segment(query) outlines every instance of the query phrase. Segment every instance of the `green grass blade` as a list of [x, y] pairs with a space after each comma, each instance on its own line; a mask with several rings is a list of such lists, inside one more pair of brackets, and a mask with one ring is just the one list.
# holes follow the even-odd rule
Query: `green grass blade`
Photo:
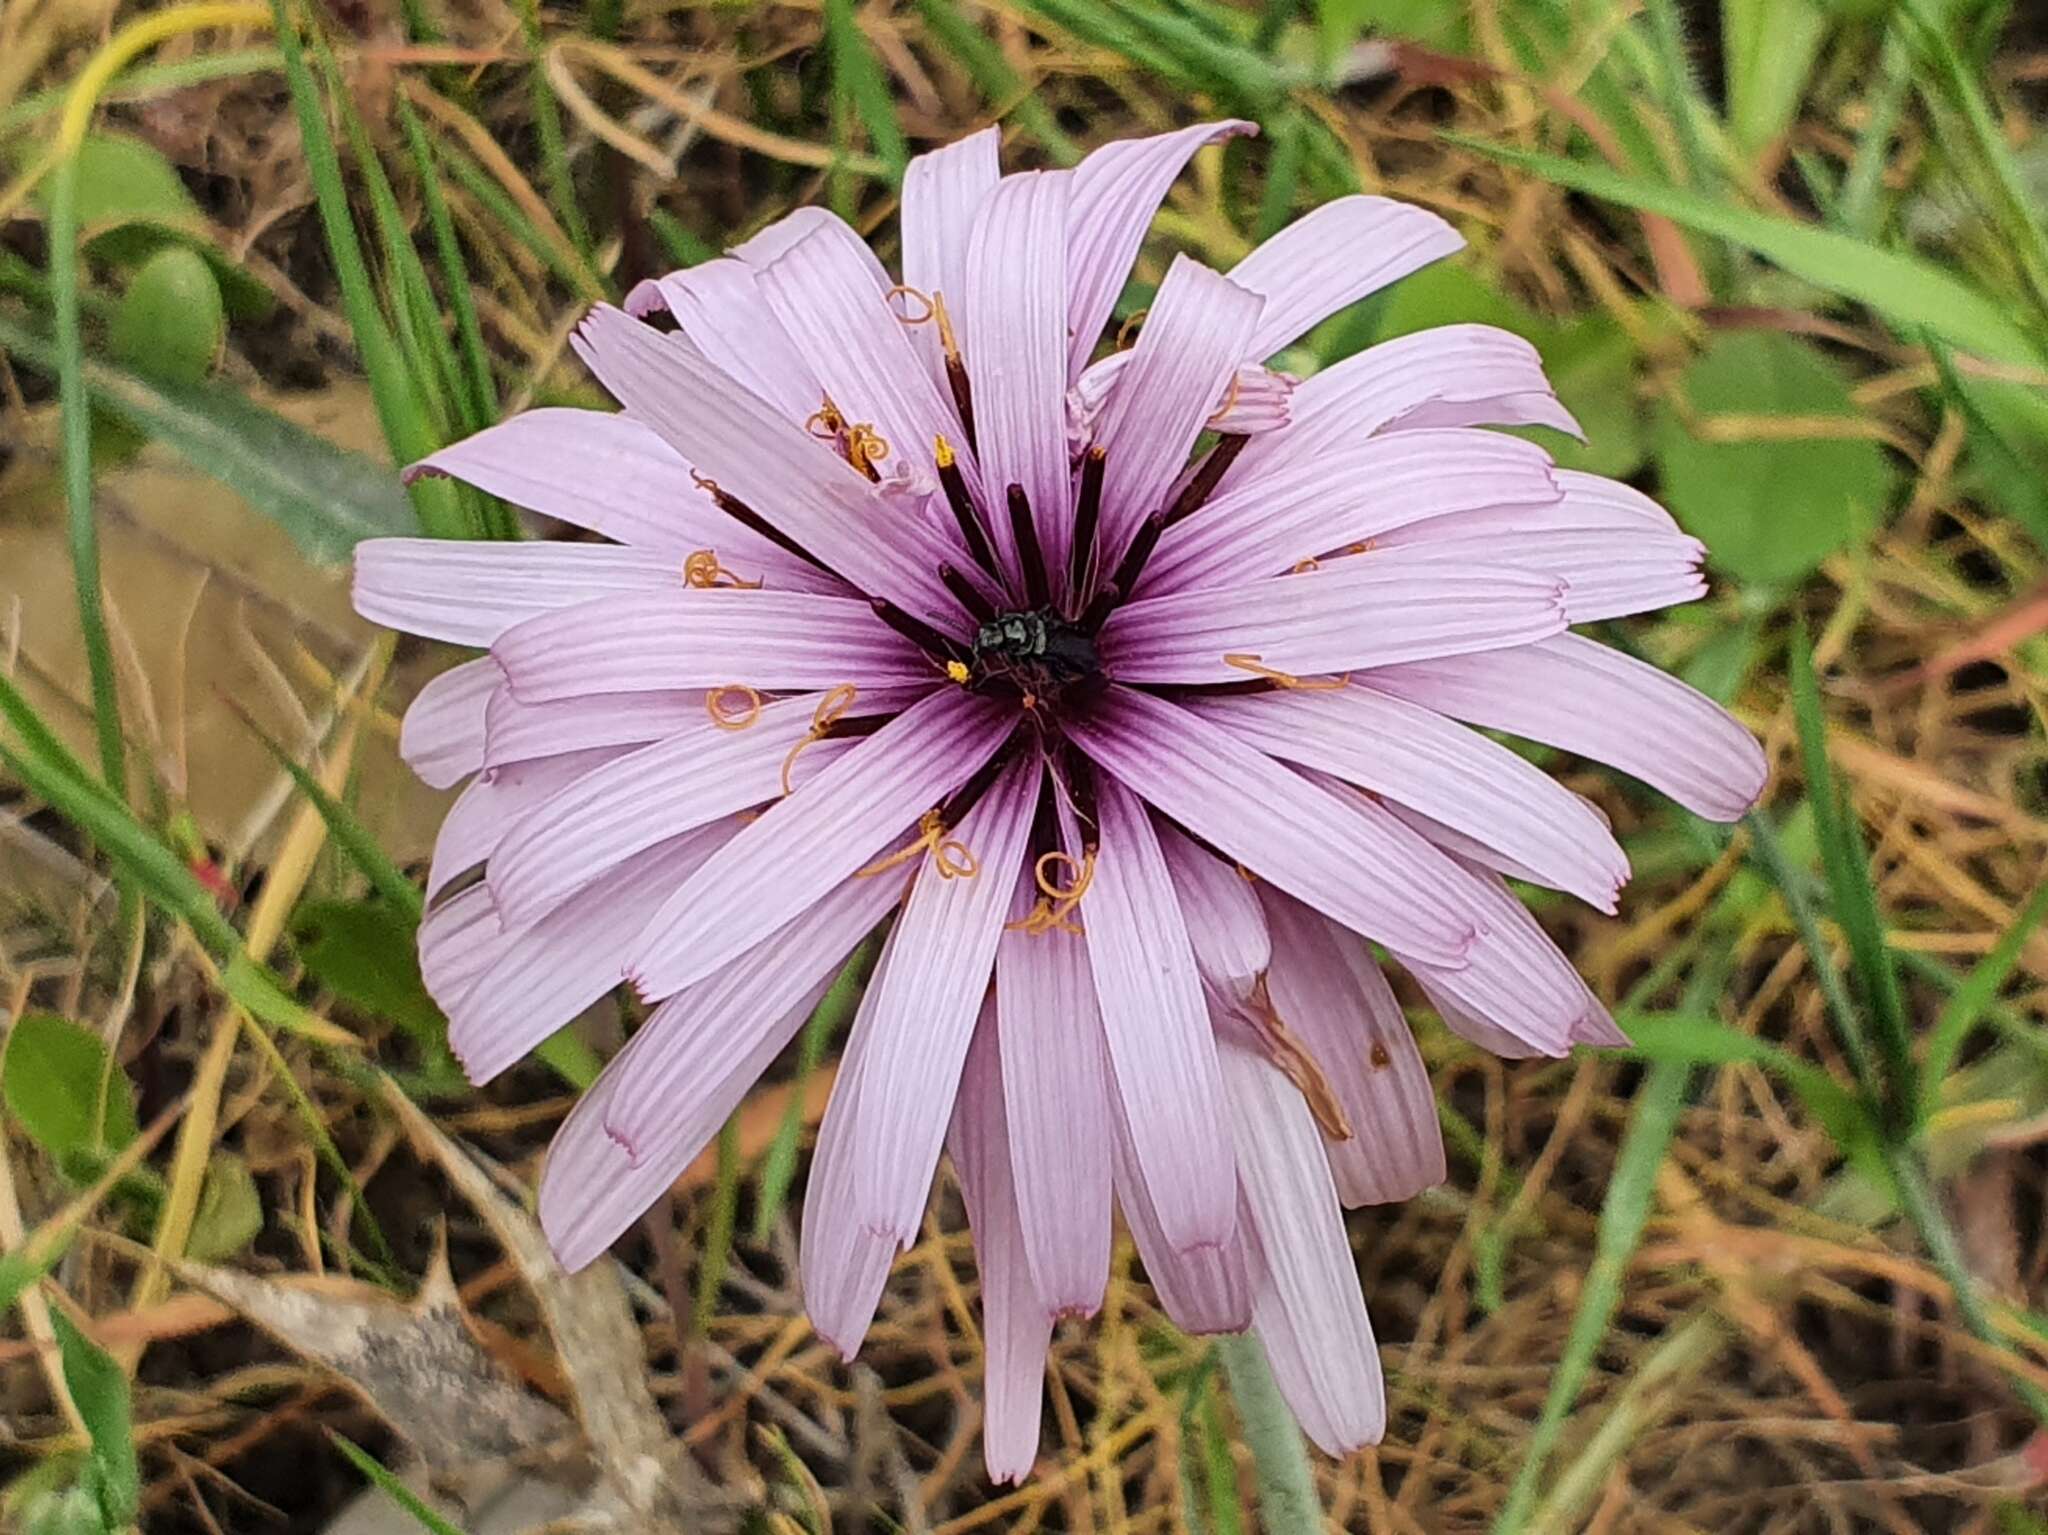
[[[238, 390], [208, 382], [172, 385], [150, 380], [98, 359], [86, 359], [82, 373], [94, 402], [147, 436], [165, 443], [199, 470], [219, 480], [288, 533], [301, 550], [319, 564], [339, 563], [364, 538], [417, 532], [417, 522], [395, 477], [386, 466], [344, 449], [247, 399]], [[38, 369], [56, 372], [55, 346], [12, 316], [0, 313], [0, 348]]]
[[1491, 1528], [1493, 1535], [1516, 1535], [1525, 1528], [1541, 1487], [1543, 1473], [1619, 1305], [1624, 1275], [1639, 1243], [1653, 1198], [1655, 1180], [1683, 1109], [1693, 1068], [1685, 1064], [1661, 1061], [1651, 1067], [1635, 1096], [1635, 1109], [1619, 1153], [1600, 1216], [1594, 1258], [1587, 1274], [1564, 1350], [1504, 1507]]
[[835, 96], [842, 94], [863, 123], [874, 152], [887, 166], [890, 185], [900, 186], [910, 151], [886, 77], [855, 19], [851, 0], [826, 0], [824, 18], [826, 41], [834, 75]]
[[366, 1451], [339, 1433], [329, 1429], [328, 1439], [367, 1479], [382, 1491], [422, 1528], [432, 1535], [464, 1535], [463, 1531], [432, 1509], [408, 1486]]
[[495, 382], [470, 286], [470, 279], [431, 149], [422, 124], [410, 103], [401, 96], [396, 99], [398, 118], [415, 166], [450, 309], [453, 315], [467, 389], [464, 424], [472, 433], [497, 421], [500, 411]]
[[593, 248], [589, 228], [581, 208], [567, 151], [560, 109], [546, 71], [545, 41], [540, 22], [538, 0], [520, 0], [519, 15], [531, 57], [530, 92], [542, 161], [555, 214], [580, 256], [588, 263], [592, 258]]
[[602, 280], [573, 252], [547, 236], [488, 173], [450, 140], [440, 139], [433, 146], [450, 174], [499, 224], [586, 301], [597, 302], [607, 297]]
[[1446, 133], [1445, 139], [1572, 190], [1666, 217], [1695, 230], [1730, 241], [1828, 291], [1865, 304], [1903, 327], [1923, 327], [1964, 350], [1998, 361], [2039, 366], [2048, 356], [2039, 339], [2014, 322], [2009, 306], [1929, 261], [1905, 253], [1879, 248], [1839, 232], [1739, 207], [1693, 192], [1618, 173], [1603, 166], [1505, 147], [1464, 135]]
[[1979, 961], [1942, 1009], [1928, 1040], [1921, 1076], [1922, 1094], [1919, 1115], [1922, 1122], [1938, 1108], [1941, 1089], [1963, 1044], [2017, 964], [2025, 944], [2048, 916], [2048, 880], [2041, 882], [1992, 951]]
[[701, 1245], [701, 1255], [693, 1301], [692, 1332], [702, 1337], [716, 1311], [718, 1297], [731, 1258], [742, 1169], [739, 1150], [737, 1117], [730, 1117], [721, 1128], [716, 1143], [716, 1180], [708, 1223]]
[[1827, 753], [1825, 727], [1811, 653], [1802, 624], [1791, 640], [1788, 666], [1792, 698], [1831, 908], [1848, 941], [1854, 971], [1884, 1071], [1884, 1109], [1896, 1125], [1910, 1121], [1917, 1098], [1916, 1071], [1904, 1001], [1869, 870], [1867, 849], [1836, 782]]
[[1867, 99], [1867, 112], [1843, 186], [1837, 220], [1847, 233], [1865, 240], [1875, 239], [1881, 228], [1879, 199], [1883, 191], [1883, 176], [1890, 159], [1893, 137], [1912, 86], [1912, 74], [1908, 67], [1908, 46], [1897, 22], [1886, 33], [1875, 78], [1875, 87]]
[[1014, 71], [995, 42], [962, 16], [953, 0], [918, 0], [919, 13], [935, 40], [958, 62], [987, 102], [1006, 115], [1011, 116], [1044, 147], [1057, 165], [1073, 165], [1083, 156], [1083, 148], [1060, 128], [1050, 108], [1026, 87], [1024, 80]]
[[1269, 1531], [1312, 1531], [1322, 1529], [1321, 1500], [1303, 1436], [1279, 1389], [1261, 1342], [1253, 1333], [1218, 1338], [1213, 1347], [1227, 1374], [1244, 1440], [1253, 1458], [1263, 1527]]
[[117, 796], [126, 796], [125, 752], [119, 712], [118, 687], [105, 617], [96, 521], [92, 500], [91, 429], [79, 307], [78, 213], [79, 161], [75, 151], [59, 160], [53, 176], [49, 214], [49, 262], [55, 326], [55, 358], [59, 383], [62, 473], [67, 509], [68, 537], [79, 621], [84, 643], [102, 777]]
[[[1700, 125], [1700, 118], [1709, 111], [1692, 66], [1685, 20], [1676, 0], [1649, 0], [1648, 9], [1655, 64], [1655, 79], [1665, 112], [1675, 125], [1688, 183], [1694, 187], [1705, 188], [1713, 183], [1712, 163]], [[1741, 0], [1728, 0], [1724, 8], [1724, 19]]]

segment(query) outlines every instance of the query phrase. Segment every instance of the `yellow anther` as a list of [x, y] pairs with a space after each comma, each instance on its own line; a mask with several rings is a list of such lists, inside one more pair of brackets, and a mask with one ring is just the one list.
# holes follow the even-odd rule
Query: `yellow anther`
[[[914, 326], [930, 322], [933, 318], [937, 307], [932, 296], [917, 288], [907, 284], [899, 284], [889, 290], [885, 297], [885, 301], [897, 319], [905, 325]], [[906, 314], [897, 304], [898, 298], [908, 298], [916, 301], [923, 306], [921, 313]]]
[[[746, 684], [735, 683], [720, 686], [709, 691], [705, 698], [705, 709], [712, 723], [720, 729], [737, 731], [749, 728], [760, 718], [764, 703], [759, 692]], [[737, 695], [744, 703], [744, 709], [732, 710], [725, 705], [730, 695]]]
[[956, 659], [947, 661], [945, 668], [946, 674], [950, 680], [957, 684], [964, 685], [970, 681], [971, 675], [970, 668], [963, 662]]
[[1299, 574], [1312, 572], [1321, 568], [1320, 561], [1314, 557], [1309, 557], [1297, 562], [1292, 568], [1290, 573]]
[[942, 470], [950, 467], [955, 463], [956, 457], [955, 452], [950, 442], [943, 434], [935, 435], [934, 451], [936, 466]]
[[692, 552], [685, 561], [684, 576], [687, 586], [698, 589], [710, 589], [721, 586], [738, 589], [760, 589], [762, 581], [747, 581], [721, 565], [714, 550], [706, 549]]
[[844, 453], [853, 466], [871, 479], [879, 478], [875, 465], [890, 455], [891, 449], [887, 441], [877, 434], [871, 423], [860, 423], [847, 428], [844, 437]]
[[1240, 861], [1236, 861], [1233, 866], [1236, 872], [1246, 884], [1254, 884], [1258, 883], [1259, 876]]
[[1225, 664], [1260, 676], [1285, 689], [1312, 691], [1338, 690], [1348, 685], [1350, 678], [1349, 671], [1335, 677], [1305, 678], [1262, 665], [1260, 655], [1249, 653], [1226, 653], [1221, 658]]
[[1132, 344], [1136, 334], [1149, 314], [1149, 307], [1137, 311], [1124, 321], [1117, 334], [1115, 345], [1116, 351], [1122, 351]]
[[785, 797], [792, 792], [791, 773], [798, 756], [809, 744], [824, 738], [834, 724], [843, 717], [857, 699], [859, 689], [851, 683], [840, 683], [823, 695], [815, 709], [812, 723], [807, 733], [792, 746], [781, 767], [781, 787]]
[[1375, 549], [1378, 544], [1378, 539], [1370, 538], [1365, 540], [1352, 543], [1348, 548], [1346, 552], [1353, 555], [1360, 555], [1368, 553]]

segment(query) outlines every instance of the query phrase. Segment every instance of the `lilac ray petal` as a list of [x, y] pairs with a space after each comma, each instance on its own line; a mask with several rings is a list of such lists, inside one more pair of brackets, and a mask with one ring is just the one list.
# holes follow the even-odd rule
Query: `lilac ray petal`
[[[1548, 501], [1520, 505], [1498, 504], [1465, 508], [1403, 522], [1378, 540], [1383, 544], [1519, 533], [1596, 532], [1625, 543], [1642, 540], [1654, 547], [1667, 537], [1684, 537], [1671, 515], [1642, 493], [1615, 481], [1573, 471], [1551, 468], [1557, 494]], [[1378, 441], [1403, 444], [1419, 436], [1440, 437], [1447, 434], [1397, 434]], [[1461, 432], [1456, 435], [1467, 442], [1494, 434]]]
[[1753, 734], [1706, 696], [1653, 667], [1580, 636], [1562, 635], [1528, 646], [1481, 655], [1439, 659], [1386, 669], [1361, 679], [1372, 687], [1483, 727], [1502, 730], [1601, 761], [1637, 777], [1710, 820], [1733, 821], [1745, 814], [1763, 793], [1769, 765]]
[[1260, 892], [1275, 948], [1269, 988], [1274, 1008], [1320, 1066], [1354, 1133], [1347, 1141], [1326, 1141], [1325, 1148], [1341, 1201], [1346, 1207], [1406, 1200], [1444, 1180], [1447, 1169], [1432, 1084], [1401, 1009], [1365, 941], [1294, 900], [1267, 887]]
[[[1083, 936], [1056, 928], [1035, 935], [1013, 927], [1002, 934], [996, 961], [997, 1030], [1022, 1242], [1036, 1292], [1054, 1313], [1090, 1315], [1100, 1307], [1110, 1262], [1111, 1120], [1109, 1072], [1100, 1011]], [[1039, 892], [1028, 867], [1020, 872], [1013, 921], [1028, 915]]]
[[[1240, 364], [1225, 384], [1209, 418], [1212, 429], [1224, 434], [1253, 436], [1282, 429], [1291, 421], [1291, 401], [1298, 382], [1293, 376], [1253, 364]], [[1096, 439], [1103, 414], [1118, 389], [1135, 353], [1134, 349], [1115, 352], [1090, 364], [1067, 392], [1066, 414], [1069, 448], [1077, 452]]]
[[[1011, 711], [955, 688], [928, 695], [829, 766], [799, 793], [779, 801], [742, 831], [729, 848], [668, 900], [634, 937], [631, 978], [643, 997], [663, 997], [719, 969], [818, 898], [820, 894], [870, 861], [876, 839], [910, 826], [994, 755], [1015, 726]], [[900, 880], [892, 871], [876, 877]]]
[[986, 493], [980, 502], [1000, 560], [1014, 590], [1021, 590], [1015, 543], [1002, 498], [1008, 484], [1020, 484], [1028, 497], [1049, 568], [1063, 572], [1071, 536], [1071, 485], [1064, 418], [1066, 228], [1070, 178], [1063, 173], [1031, 172], [1004, 179], [979, 205], [963, 255], [957, 301], [964, 361], [970, 378], [977, 447]]
[[1573, 1043], [1596, 1048], [1631, 1048], [1634, 1042], [1618, 1025], [1604, 1006], [1598, 1006], [1582, 1016], [1572, 1033]]
[[865, 601], [808, 594], [682, 588], [670, 592], [608, 599], [544, 615], [508, 629], [492, 647], [518, 700], [537, 703], [596, 693], [641, 692], [746, 685], [762, 691], [824, 689], [846, 682], [912, 683], [936, 678], [933, 664], [885, 624]]
[[[1640, 531], [1622, 535], [1601, 529], [1446, 527], [1419, 524], [1396, 530], [1380, 540], [1381, 549], [1400, 548], [1433, 555], [1458, 568], [1480, 561], [1564, 581], [1568, 622], [1579, 624], [1642, 613], [1697, 600], [1706, 594], [1707, 584], [1702, 572], [1706, 546], [1686, 535]], [[1440, 521], [1460, 525], [1465, 519], [1454, 517]]]
[[794, 1035], [854, 947], [885, 918], [900, 894], [874, 880], [846, 880], [761, 943], [743, 959], [679, 993], [658, 1007], [626, 1047], [635, 1064], [604, 1117], [606, 1130], [638, 1164], [680, 1151], [684, 1166], [705, 1147], [749, 1087]]
[[[957, 432], [955, 406], [917, 354], [908, 328], [873, 285], [865, 262], [843, 241], [820, 229], [759, 270], [757, 282], [770, 309], [811, 363], [824, 392], [809, 408], [817, 411], [827, 394], [851, 424], [870, 424], [891, 450], [879, 466], [886, 470], [900, 463], [913, 466], [913, 484], [934, 490], [933, 436], [941, 431]], [[962, 453], [962, 466], [973, 486], [973, 460]]]
[[1559, 521], [1581, 526], [1599, 526], [1619, 529], [1632, 526], [1665, 532], [1679, 532], [1679, 525], [1667, 510], [1642, 492], [1616, 480], [1579, 471], [1559, 469], [1555, 474], [1566, 496], [1559, 512]]
[[1555, 577], [1512, 567], [1441, 560], [1421, 550], [1403, 548], [1334, 561], [1323, 568], [1211, 590], [1186, 591], [1129, 602], [1115, 612], [1099, 636], [1099, 652], [1110, 674], [1127, 683], [1212, 683], [1254, 681], [1257, 667], [1301, 677], [1528, 644], [1560, 633], [1566, 627], [1566, 586]]
[[365, 540], [355, 548], [352, 597], [359, 615], [390, 628], [465, 645], [488, 647], [507, 629], [527, 619], [585, 602], [663, 593], [683, 587], [682, 567], [668, 555], [608, 545], [394, 537]]
[[[1037, 1460], [1044, 1371], [1054, 1312], [1034, 1288], [1005, 1106], [1009, 1093], [1003, 1073], [994, 998], [984, 1003], [953, 1110], [948, 1140], [972, 1232], [980, 1277], [984, 1351], [984, 1458], [992, 1482], [1021, 1482]], [[1102, 1225], [1108, 1226], [1106, 1200]]]
[[844, 585], [723, 514], [695, 486], [690, 464], [646, 425], [624, 414], [569, 408], [541, 408], [526, 411], [436, 452], [406, 471], [408, 480], [427, 474], [448, 475], [513, 503], [626, 544], [674, 557], [678, 562], [697, 549], [711, 548], [744, 579], [761, 579], [783, 589], [842, 591]]
[[1106, 452], [1098, 567], [1109, 571], [1146, 518], [1166, 509], [1171, 488], [1241, 363], [1264, 301], [1184, 255], [1178, 255], [1159, 288], [1122, 377], [1103, 412], [1097, 439]]
[[1289, 345], [1327, 317], [1428, 264], [1462, 249], [1466, 242], [1443, 218], [1422, 208], [1381, 197], [1356, 195], [1325, 203], [1266, 240], [1228, 272], [1232, 281], [1267, 298], [1266, 308], [1246, 350], [1247, 357], [1262, 360]]
[[886, 292], [893, 284], [886, 270], [860, 235], [838, 215], [818, 206], [799, 207], [730, 250], [728, 254], [758, 268], [768, 266], [801, 241], [817, 236], [837, 241], [853, 253], [867, 275], [867, 281], [879, 292]]
[[1485, 1020], [1459, 1006], [1420, 972], [1415, 972], [1415, 980], [1450, 1032], [1503, 1060], [1518, 1060], [1560, 1056], [1568, 1051], [1551, 1047], [1541, 1047], [1500, 1026]]
[[[802, 1024], [829, 984], [829, 978], [813, 985], [808, 996], [760, 1031], [721, 1031], [704, 1038], [703, 1069], [690, 1079], [688, 1096], [675, 1106], [663, 1140], [636, 1158], [607, 1126], [617, 1095], [635, 1082], [647, 1056], [676, 1046], [675, 1036], [693, 1020], [687, 993], [658, 1008], [585, 1094], [554, 1137], [543, 1168], [538, 1196], [539, 1219], [558, 1262], [573, 1273], [597, 1258], [674, 1184]], [[753, 1043], [732, 1062], [734, 1035]]]
[[[863, 995], [820, 1127], [802, 1204], [799, 1250], [800, 1282], [805, 1308], [815, 1331], [849, 1362], [857, 1353], [874, 1316], [897, 1251], [894, 1239], [874, 1232], [861, 1218], [854, 1197], [861, 1148], [857, 1137], [869, 1039], [861, 1024], [874, 993], [872, 987]], [[878, 967], [889, 963], [896, 943], [894, 931], [884, 944]]]
[[485, 771], [462, 791], [446, 816], [437, 835], [426, 887], [427, 898], [432, 901], [450, 881], [486, 861], [504, 835], [522, 818], [559, 791], [620, 755], [620, 749], [591, 748], [529, 759]]
[[1534, 346], [1510, 332], [1486, 325], [1462, 324], [1432, 328], [1375, 345], [1309, 377], [1293, 393], [1289, 430], [1250, 445], [1221, 484], [1226, 491], [1262, 476], [1275, 465], [1317, 458], [1384, 431], [1488, 426], [1544, 425], [1583, 437], [1575, 420], [1555, 399]]
[[1250, 883], [1234, 868], [1171, 827], [1162, 825], [1157, 831], [1203, 981], [1227, 1005], [1245, 1002], [1272, 961], [1272, 950], [1263, 913]]
[[817, 376], [785, 329], [769, 313], [753, 267], [735, 258], [719, 258], [642, 282], [627, 297], [625, 309], [637, 318], [660, 309], [669, 313], [710, 362], [792, 419], [801, 420], [817, 407], [820, 391]]
[[1080, 909], [1116, 1093], [1158, 1223], [1170, 1247], [1179, 1249], [1227, 1243], [1235, 1225], [1235, 1176], [1226, 1139], [1214, 1132], [1222, 1113], [1213, 1038], [1195, 960], [1167, 866], [1143, 804], [1113, 777], [1099, 782], [1100, 849]]
[[1509, 749], [1434, 712], [1357, 683], [1330, 691], [1284, 690], [1190, 701], [1191, 710], [1267, 754], [1323, 770], [1367, 790], [1409, 806], [1511, 857], [1540, 883], [1568, 891], [1608, 913], [1629, 873], [1628, 861], [1603, 819], [1582, 800]]
[[1379, 1440], [1385, 1427], [1385, 1397], [1379, 1357], [1360, 1291], [1358, 1274], [1318, 1131], [1299, 1092], [1271, 1064], [1233, 1047], [1220, 1052], [1232, 1127], [1239, 1154], [1253, 1283], [1254, 1327], [1266, 1342], [1277, 1381], [1310, 1436], [1327, 1454], [1338, 1455]]
[[1444, 893], [1445, 877], [1457, 871], [1420, 838], [1388, 817], [1365, 814], [1374, 808], [1354, 794], [1331, 795], [1184, 708], [1119, 687], [1089, 718], [1069, 721], [1068, 734], [1095, 762], [1159, 810], [1277, 886], [1369, 937], [1455, 967], [1475, 942], [1477, 924], [1460, 902]]
[[934, 859], [921, 862], [895, 930], [892, 956], [873, 976], [862, 1015], [870, 1034], [867, 1074], [853, 1133], [857, 1146], [854, 1192], [862, 1220], [907, 1247], [916, 1239], [963, 1063], [990, 980], [995, 954], [1013, 894], [1012, 873], [1021, 863], [1038, 795], [1041, 766], [1035, 758], [1010, 764], [952, 834], [969, 850], [981, 873], [948, 878]]
[[455, 996], [467, 989], [497, 953], [502, 931], [485, 890], [477, 885], [435, 905], [423, 918], [417, 934], [422, 979], [431, 996]]
[[822, 695], [804, 695], [767, 704], [748, 730], [731, 730], [716, 725], [700, 710], [695, 721], [668, 737], [630, 753], [582, 778], [535, 809], [504, 837], [492, 854], [487, 879], [503, 920], [510, 929], [536, 922], [601, 874], [656, 843], [779, 796], [787, 763], [791, 782], [798, 789], [853, 744], [851, 740], [814, 740], [790, 762], [792, 751], [808, 737]]
[[449, 1019], [448, 1043], [473, 1082], [485, 1082], [516, 1062], [548, 1036], [619, 984], [636, 916], [678, 886], [730, 839], [734, 828], [729, 824], [698, 830], [645, 851], [592, 882], [580, 899], [562, 906], [532, 926], [502, 933], [496, 954], [476, 980], [457, 997], [437, 997]]
[[522, 702], [501, 679], [500, 684], [491, 695], [485, 714], [484, 766], [496, 767], [547, 755], [602, 746], [642, 746], [663, 739], [705, 720], [705, 690], [685, 690], [590, 694], [543, 703]]
[[594, 374], [615, 397], [707, 476], [859, 589], [923, 616], [956, 611], [935, 571], [951, 547], [930, 524], [891, 513], [890, 505], [858, 471], [801, 427], [711, 364], [702, 352], [681, 335], [664, 336], [608, 306], [597, 306], [571, 340]]
[[[990, 127], [911, 159], [903, 177], [900, 216], [903, 282], [925, 295], [942, 295], [957, 310], [965, 290], [969, 238], [981, 204], [999, 182], [1000, 129]], [[944, 355], [935, 324], [917, 326], [916, 346], [933, 378], [945, 387]]]
[[1562, 495], [1550, 457], [1535, 445], [1494, 433], [1460, 430], [1357, 439], [1325, 454], [1270, 460], [1254, 477], [1225, 476], [1226, 491], [1164, 534], [1137, 590], [1139, 597], [1242, 583], [1247, 577], [1282, 573], [1303, 560], [1383, 536], [1404, 525], [1496, 508], [1512, 516], [1554, 506]]
[[[1505, 854], [1488, 842], [1425, 814], [1393, 798], [1381, 796], [1380, 802], [1386, 810], [1439, 849], [1469, 863], [1536, 885], [1558, 888], [1551, 879], [1540, 875], [1532, 868]], [[1335, 776], [1349, 781], [1345, 774]], [[1585, 805], [1579, 796], [1571, 795]]]
[[399, 749], [402, 760], [430, 787], [444, 790], [484, 765], [486, 750], [486, 711], [491, 694], [503, 684], [503, 672], [488, 655], [450, 668], [425, 684], [406, 711], [400, 727]]
[[[1119, 1207], [1162, 1306], [1175, 1325], [1192, 1336], [1244, 1331], [1251, 1321], [1251, 1287], [1240, 1232], [1223, 1244], [1182, 1249], [1173, 1245], [1154, 1205], [1155, 1190], [1142, 1167], [1120, 1107], [1112, 1097], [1112, 1147], [1114, 1187]], [[1205, 1128], [1215, 1139], [1224, 1139], [1221, 1121]]]
[[1172, 183], [1195, 152], [1208, 143], [1259, 131], [1254, 123], [1230, 120], [1203, 124], [1150, 138], [1112, 142], [1093, 151], [1073, 170], [1073, 192], [1067, 215], [1067, 288], [1068, 378], [1076, 378], [1092, 354], [1154, 217]]

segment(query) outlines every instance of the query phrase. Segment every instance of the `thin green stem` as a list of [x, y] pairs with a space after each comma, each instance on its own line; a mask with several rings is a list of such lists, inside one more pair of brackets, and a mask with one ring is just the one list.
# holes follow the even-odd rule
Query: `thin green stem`
[[1219, 1338], [1214, 1346], [1228, 1377], [1244, 1439], [1253, 1456], [1263, 1525], [1267, 1531], [1308, 1532], [1322, 1528], [1321, 1502], [1306, 1447], [1298, 1426], [1279, 1389], [1261, 1342], [1253, 1333]]

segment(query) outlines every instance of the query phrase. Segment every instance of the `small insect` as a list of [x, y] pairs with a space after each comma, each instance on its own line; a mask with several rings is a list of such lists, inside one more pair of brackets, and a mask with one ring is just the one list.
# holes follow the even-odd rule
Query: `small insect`
[[1048, 607], [1035, 610], [1003, 613], [980, 626], [973, 644], [972, 674], [975, 682], [1002, 691], [1013, 691], [1054, 702], [1071, 691], [1092, 692], [1106, 681], [1091, 635]]

